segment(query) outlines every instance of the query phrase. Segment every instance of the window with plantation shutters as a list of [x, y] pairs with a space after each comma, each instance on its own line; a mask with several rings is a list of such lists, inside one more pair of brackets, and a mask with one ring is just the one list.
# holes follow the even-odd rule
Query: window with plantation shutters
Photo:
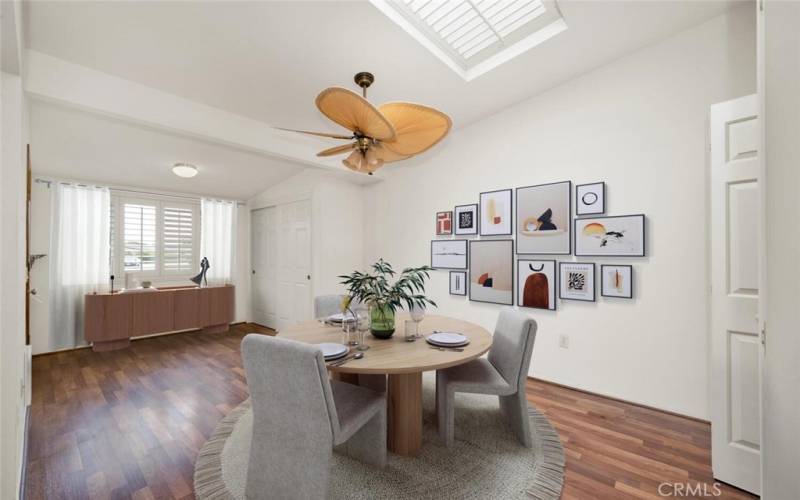
[[155, 271], [157, 267], [157, 241], [156, 237], [157, 225], [156, 213], [157, 209], [156, 203], [152, 204], [125, 202], [123, 206], [123, 270], [127, 272], [142, 271]]
[[194, 209], [190, 206], [183, 206], [175, 204], [162, 204], [162, 268], [164, 273], [180, 273], [187, 274], [195, 268], [194, 244], [195, 240], [194, 225]]

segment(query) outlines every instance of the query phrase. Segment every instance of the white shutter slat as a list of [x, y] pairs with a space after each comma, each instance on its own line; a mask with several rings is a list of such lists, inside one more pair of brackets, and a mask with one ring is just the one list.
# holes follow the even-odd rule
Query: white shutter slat
[[194, 257], [193, 253], [194, 239], [193, 235], [194, 213], [193, 208], [174, 206], [165, 204], [162, 209], [162, 228], [163, 236], [162, 245], [163, 267], [164, 271], [179, 273], [190, 273], [194, 267]]

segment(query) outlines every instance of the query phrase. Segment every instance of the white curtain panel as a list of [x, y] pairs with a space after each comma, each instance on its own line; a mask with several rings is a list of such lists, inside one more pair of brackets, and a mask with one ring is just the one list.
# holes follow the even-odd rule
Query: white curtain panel
[[54, 350], [70, 348], [85, 344], [84, 335], [84, 294], [107, 291], [110, 275], [110, 244], [109, 240], [110, 222], [110, 193], [108, 188], [67, 184], [54, 181], [51, 197], [50, 280], [50, 329], [51, 345]]
[[229, 284], [233, 283], [235, 264], [237, 229], [237, 209], [236, 202], [216, 200], [203, 198], [201, 202], [201, 249], [200, 256], [208, 259], [210, 267], [207, 274], [208, 283], [216, 285]]

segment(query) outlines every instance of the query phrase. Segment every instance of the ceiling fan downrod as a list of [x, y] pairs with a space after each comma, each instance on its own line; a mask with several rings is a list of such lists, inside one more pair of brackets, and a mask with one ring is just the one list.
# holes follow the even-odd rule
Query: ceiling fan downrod
[[368, 72], [359, 72], [354, 76], [354, 80], [356, 84], [362, 88], [362, 94], [365, 99], [367, 96], [367, 89], [374, 81], [374, 75]]

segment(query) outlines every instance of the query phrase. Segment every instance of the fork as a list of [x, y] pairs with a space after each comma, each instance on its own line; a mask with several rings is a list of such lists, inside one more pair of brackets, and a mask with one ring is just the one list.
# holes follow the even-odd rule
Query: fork
[[430, 346], [431, 349], [433, 349], [446, 352], [449, 351], [463, 352], [465, 348], [452, 348], [438, 347]]

